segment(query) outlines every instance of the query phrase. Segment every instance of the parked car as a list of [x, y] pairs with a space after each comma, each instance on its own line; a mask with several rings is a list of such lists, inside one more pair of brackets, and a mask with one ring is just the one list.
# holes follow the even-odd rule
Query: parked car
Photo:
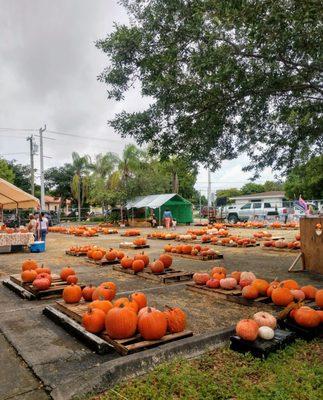
[[247, 221], [256, 217], [260, 219], [264, 219], [271, 216], [274, 217], [281, 216], [287, 213], [287, 209], [282, 207], [278, 208], [268, 202], [249, 202], [239, 207], [235, 206], [237, 205], [228, 206], [226, 210], [226, 217], [229, 223], [235, 223], [239, 221]]

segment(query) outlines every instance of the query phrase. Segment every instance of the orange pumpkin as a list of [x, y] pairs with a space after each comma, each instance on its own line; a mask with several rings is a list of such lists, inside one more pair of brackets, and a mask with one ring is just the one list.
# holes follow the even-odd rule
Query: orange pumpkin
[[69, 275], [66, 280], [66, 282], [69, 284], [73, 284], [71, 283], [76, 284], [78, 281], [78, 277], [75, 275]]
[[220, 279], [224, 279], [226, 278], [226, 274], [225, 274], [222, 272], [216, 272], [214, 273], [213, 273], [212, 277], [215, 279], [222, 280]]
[[31, 283], [36, 279], [37, 275], [37, 274], [36, 270], [32, 269], [33, 270], [23, 270], [22, 274], [21, 272], [21, 277], [22, 281], [27, 283]]
[[321, 290], [317, 290], [315, 296], [315, 302], [318, 307], [323, 308], [323, 289], [319, 289]]
[[186, 326], [186, 315], [184, 311], [177, 307], [175, 308], [171, 308], [167, 306], [166, 305], [166, 309], [164, 312], [165, 315], [167, 320], [167, 328], [170, 333], [176, 333], [184, 331]]
[[92, 300], [99, 300], [97, 299], [104, 300], [102, 299], [111, 301], [115, 296], [115, 293], [113, 289], [109, 286], [101, 286], [100, 284], [100, 286], [96, 288], [93, 292], [92, 296]]
[[69, 267], [66, 267], [61, 270], [60, 276], [62, 280], [66, 281], [67, 277], [70, 275], [76, 275], [76, 274], [73, 268]]
[[253, 281], [252, 286], [254, 286], [258, 291], [260, 295], [265, 296], [270, 285], [269, 284], [266, 280], [257, 278]]
[[22, 264], [22, 271], [29, 270], [33, 270], [31, 269], [36, 270], [38, 267], [38, 265], [36, 261], [31, 259], [27, 259], [29, 260], [25, 260]]
[[170, 244], [168, 244], [164, 246], [164, 251], [167, 252], [171, 252], [172, 250], [172, 245]]
[[46, 267], [42, 267], [44, 266], [41, 267], [36, 269], [37, 274], [39, 274], [46, 273], [50, 275], [51, 273], [51, 272], [50, 268]]
[[152, 263], [151, 262], [150, 268], [153, 273], [162, 273], [164, 270], [164, 265], [162, 261], [158, 260], [157, 260]]
[[300, 289], [304, 292], [306, 300], [307, 299], [315, 299], [316, 294], [317, 290], [314, 286], [310, 285], [305, 285], [307, 286], [304, 286]]
[[84, 314], [83, 315], [82, 320], [82, 324], [85, 329], [89, 332], [94, 333], [98, 333], [104, 330], [105, 326], [105, 316], [106, 316], [105, 312], [98, 308], [91, 308]]
[[247, 341], [254, 341], [257, 339], [259, 327], [256, 321], [251, 319], [242, 319], [237, 323], [236, 328], [236, 332], [238, 336]]
[[210, 279], [210, 275], [207, 273], [200, 273], [196, 272], [198, 273], [194, 273], [193, 277], [193, 281], [197, 284], [200, 285], [205, 285], [208, 280]]
[[105, 323], [107, 333], [111, 338], [116, 339], [123, 339], [132, 337], [135, 333], [137, 328], [138, 317], [136, 313], [129, 307], [124, 307], [121, 303], [120, 307], [114, 307], [106, 314]]
[[83, 297], [85, 301], [92, 301], [92, 297], [93, 293], [96, 288], [90, 284], [90, 285], [83, 288], [82, 293], [82, 297]]
[[118, 251], [118, 253], [117, 257], [120, 261], [124, 256], [125, 258], [125, 253], [122, 251]]
[[289, 289], [285, 287], [280, 287], [280, 286], [272, 290], [272, 292], [271, 297], [274, 304], [280, 306], [286, 306], [293, 301], [293, 296]]
[[147, 299], [145, 294], [141, 292], [136, 292], [131, 295], [132, 301], [133, 299], [136, 303], [137, 302], [139, 310], [147, 306]]
[[316, 311], [308, 307], [301, 307], [295, 311], [294, 315], [294, 319], [297, 324], [303, 327], [308, 328], [314, 328], [318, 326], [319, 325], [321, 321], [320, 316]]
[[65, 302], [68, 303], [78, 303], [81, 299], [82, 295], [82, 291], [81, 287], [77, 285], [72, 284], [68, 286], [67, 286], [64, 288], [62, 296]]
[[219, 273], [224, 275], [224, 279], [225, 278], [227, 273], [227, 269], [225, 267], [221, 266], [217, 266], [213, 267], [211, 271], [211, 275], [216, 274], [214, 273]]
[[128, 268], [132, 268], [132, 264], [134, 260], [132, 258], [125, 256], [127, 257], [122, 258], [121, 261], [121, 265], [122, 267], [127, 269]]
[[151, 308], [148, 308], [147, 312], [141, 315], [138, 320], [138, 330], [141, 336], [146, 340], [157, 340], [162, 338], [166, 334], [167, 328], [167, 320], [165, 314], [158, 310], [151, 310]]
[[244, 287], [243, 286], [242, 293], [242, 297], [246, 298], [247, 299], [256, 299], [259, 295], [258, 289], [254, 286], [253, 285], [249, 285]]
[[139, 272], [144, 270], [145, 266], [145, 264], [143, 260], [141, 259], [135, 259], [132, 264], [132, 268], [135, 272]]
[[94, 301], [90, 303], [88, 307], [92, 309], [97, 308], [101, 310], [106, 314], [109, 310], [113, 308], [113, 304], [108, 300], [94, 300]]
[[190, 245], [183, 245], [181, 249], [181, 252], [184, 254], [190, 254], [192, 250], [192, 246]]
[[96, 251], [92, 251], [92, 258], [97, 261], [101, 260], [103, 256], [103, 252], [100, 250], [94, 250]]
[[118, 258], [118, 251], [111, 249], [109, 250], [111, 251], [109, 251], [105, 254], [105, 258], [109, 261], [113, 261]]
[[173, 259], [170, 255], [166, 254], [162, 254], [161, 256], [160, 254], [159, 260], [163, 263], [165, 268], [169, 268], [172, 265]]
[[239, 283], [241, 275], [241, 272], [239, 271], [233, 271], [230, 275], [230, 277], [235, 278], [237, 281]]
[[148, 266], [149, 262], [149, 258], [148, 255], [147, 255], [143, 252], [134, 256], [134, 260], [142, 260], [144, 263], [144, 267]]
[[114, 295], [117, 293], [117, 287], [115, 283], [110, 281], [107, 281], [102, 283], [98, 286], [102, 286], [107, 287], [111, 289], [113, 291]]
[[299, 289], [299, 285], [298, 284], [295, 280], [289, 279], [287, 280], [285, 280], [281, 281], [281, 286], [291, 290], [291, 289], [295, 290]]

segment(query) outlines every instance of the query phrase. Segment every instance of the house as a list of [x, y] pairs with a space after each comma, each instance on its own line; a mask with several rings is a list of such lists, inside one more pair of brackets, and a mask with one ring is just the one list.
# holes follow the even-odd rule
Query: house
[[233, 201], [236, 206], [240, 207], [247, 203], [253, 202], [268, 203], [270, 204], [270, 207], [283, 207], [286, 200], [285, 197], [285, 192], [283, 191], [269, 191], [267, 192], [256, 193], [252, 194], [239, 196], [229, 198], [229, 200]]
[[48, 211], [53, 211], [57, 212], [60, 210], [61, 204], [61, 197], [56, 197], [48, 195], [45, 195], [45, 210]]

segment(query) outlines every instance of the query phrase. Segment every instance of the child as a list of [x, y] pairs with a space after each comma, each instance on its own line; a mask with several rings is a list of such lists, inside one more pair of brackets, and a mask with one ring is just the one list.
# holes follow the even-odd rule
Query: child
[[173, 218], [172, 221], [172, 229], [175, 230], [176, 230], [176, 228], [177, 222], [175, 218]]

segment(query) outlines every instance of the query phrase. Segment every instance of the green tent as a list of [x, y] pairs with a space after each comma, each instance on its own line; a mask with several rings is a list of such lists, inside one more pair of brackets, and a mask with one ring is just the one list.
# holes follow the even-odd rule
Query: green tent
[[128, 210], [135, 209], [143, 209], [145, 217], [149, 217], [152, 209], [160, 223], [162, 220], [164, 211], [168, 209], [172, 212], [173, 218], [175, 218], [178, 223], [189, 223], [193, 222], [192, 203], [175, 193], [168, 194], [161, 194], [138, 197], [133, 200], [128, 202], [126, 206]]

